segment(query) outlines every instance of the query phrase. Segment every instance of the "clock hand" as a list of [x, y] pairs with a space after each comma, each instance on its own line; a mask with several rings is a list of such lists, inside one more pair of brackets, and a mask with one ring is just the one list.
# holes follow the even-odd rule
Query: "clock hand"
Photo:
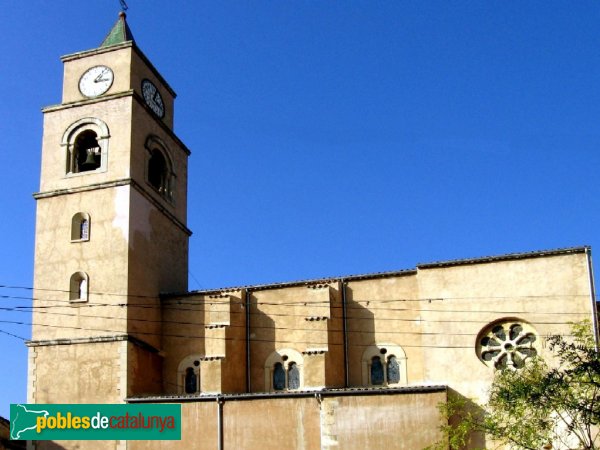
[[107, 72], [105, 68], [95, 79], [94, 82], [108, 81], [108, 80], [103, 78], [103, 77], [106, 73]]

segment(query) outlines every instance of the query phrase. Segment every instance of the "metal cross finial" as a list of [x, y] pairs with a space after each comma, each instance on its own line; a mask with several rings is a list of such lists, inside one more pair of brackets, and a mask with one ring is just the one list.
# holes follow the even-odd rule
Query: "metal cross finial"
[[126, 4], [125, 0], [119, 0], [120, 2], [122, 11], [126, 11], [128, 9], [128, 5]]

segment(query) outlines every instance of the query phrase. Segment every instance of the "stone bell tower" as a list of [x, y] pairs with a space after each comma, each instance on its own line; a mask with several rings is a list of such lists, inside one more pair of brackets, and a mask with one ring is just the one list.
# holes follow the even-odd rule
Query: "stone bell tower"
[[65, 55], [62, 103], [43, 108], [44, 120], [40, 191], [34, 195], [37, 202], [33, 329], [29, 349], [28, 402], [33, 403], [100, 403], [119, 402], [128, 396], [146, 393], [160, 393], [162, 389], [160, 338], [161, 327], [160, 292], [187, 291], [189, 229], [186, 225], [187, 205], [187, 159], [190, 152], [173, 132], [174, 100], [176, 94], [135, 43], [123, 12], [99, 48]]

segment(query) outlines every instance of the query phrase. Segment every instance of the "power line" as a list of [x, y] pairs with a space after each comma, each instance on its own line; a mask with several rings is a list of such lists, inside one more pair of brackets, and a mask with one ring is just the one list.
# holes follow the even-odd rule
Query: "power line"
[[[39, 314], [95, 319], [124, 320], [131, 322], [154, 323], [179, 325], [193, 325], [203, 327], [210, 326], [210, 323], [202, 322], [192, 322], [148, 319], [107, 316], [61, 313], [49, 311], [39, 311]], [[347, 330], [348, 333], [369, 334], [386, 334], [429, 335], [476, 336], [478, 333], [456, 333], [444, 332], [436, 333], [432, 332], [404, 331], [397, 330], [391, 331], [379, 331], [360, 329], [362, 330]], [[268, 326], [252, 325], [250, 329], [262, 329], [294, 331], [320, 332], [343, 332], [343, 328], [332, 328], [328, 327], [323, 330], [312, 328], [277, 326]], [[0, 308], [1, 311], [28, 313], [30, 311], [18, 310], [14, 310], [10, 308]], [[246, 329], [245, 325], [228, 324], [224, 326], [231, 328], [241, 328]], [[559, 324], [563, 322], [557, 322], [553, 324]]]
[[0, 328], [0, 333], [2, 333], [13, 337], [19, 339], [23, 341], [27, 341], [27, 339], [25, 338], [14, 334], [1, 329]]
[[[589, 297], [589, 294], [557, 293], [552, 294], [546, 294], [512, 295], [508, 296], [496, 295], [451, 297], [447, 296], [436, 298], [405, 298], [383, 299], [372, 299], [350, 300], [357, 303], [372, 302], [393, 302], [397, 301], [410, 302], [429, 302], [447, 300], [483, 300], [481, 299], [496, 300], [522, 298], [544, 298], [542, 299], [552, 298]], [[99, 291], [89, 291], [89, 295], [110, 296], [115, 296], [129, 298], [146, 298], [159, 299], [161, 295], [152, 295], [112, 293]], [[52, 292], [71, 293], [71, 290], [59, 289], [39, 288], [24, 286], [0, 284], [0, 288], [9, 289], [19, 289], [33, 291], [41, 291]], [[207, 291], [207, 293], [198, 293], [199, 296], [208, 296], [221, 294], [227, 296], [227, 292], [245, 290], [249, 290], [254, 293], [259, 291], [255, 291], [250, 287], [243, 287], [231, 289], [218, 289]], [[280, 303], [270, 302], [260, 302], [263, 304], [268, 304], [276, 306], [283, 305], [290, 305], [310, 303], [329, 303], [328, 301], [314, 302], [307, 300], [300, 300], [296, 302], [284, 302]], [[177, 300], [177, 294], [171, 294], [170, 301]], [[190, 293], [181, 295], [189, 298]]]
[[[371, 303], [413, 302], [437, 302], [469, 299], [474, 300], [521, 299], [532, 298], [564, 300], [564, 298], [589, 297], [588, 295], [582, 295], [570, 294], [556, 295], [538, 296], [486, 297], [454, 297], [414, 299], [394, 298], [396, 299], [384, 299], [350, 300], [345, 307], [348, 309], [356, 308], [354, 309], [383, 310], [388, 311], [392, 310], [407, 311], [435, 311], [437, 310], [416, 309], [404, 308], [400, 309], [388, 308], [379, 308], [375, 306], [371, 306]], [[320, 308], [339, 309], [343, 308], [341, 304], [332, 304], [332, 300], [321, 301], [313, 302], [315, 301], [302, 300], [295, 302], [283, 302], [279, 303], [271, 302], [263, 302], [259, 301], [251, 302], [251, 306], [296, 307], [300, 306]], [[152, 303], [95, 303], [90, 302], [89, 306], [108, 306], [160, 308], [165, 308], [174, 307], [173, 303], [164, 302], [160, 304]], [[245, 306], [245, 302], [236, 300], [222, 301], [205, 301], [199, 302], [191, 300], [183, 301], [174, 299], [177, 305], [199, 306], [210, 305], [225, 305], [230, 303]], [[29, 297], [9, 295], [0, 295], [0, 299], [6, 299], [27, 300], [70, 304], [77, 303], [70, 300], [56, 299], [37, 297]], [[470, 310], [454, 310], [457, 312], [470, 312]], [[359, 305], [364, 303], [367, 309]], [[105, 294], [108, 295], [117, 295], [115, 294]]]
[[[190, 339], [203, 339], [233, 341], [246, 341], [246, 337], [225, 337], [188, 334], [158, 333], [143, 331], [126, 331], [133, 335], [141, 335], [161, 337], [168, 337]], [[123, 333], [127, 330], [113, 330], [101, 328], [92, 328], [73, 326], [42, 323], [36, 323], [16, 321], [0, 320], [0, 323], [6, 323], [25, 326], [44, 327], [73, 330], [90, 331], [101, 333]], [[272, 344], [276, 342], [280, 344], [305, 344], [313, 346], [343, 345], [343, 343], [333, 342], [317, 342], [297, 340], [289, 341], [278, 339], [265, 339], [251, 338], [249, 342], [264, 342]], [[449, 348], [473, 348], [473, 345], [465, 346], [451, 346], [429, 345], [413, 345], [403, 344], [402, 347]], [[435, 335], [453, 337], [452, 333], [436, 333]], [[352, 343], [352, 346], [369, 346], [373, 344], [360, 344]], [[553, 324], [563, 324], [561, 321]], [[313, 332], [320, 330], [306, 330]], [[465, 336], [475, 336], [473, 335], [465, 334]], [[326, 333], [329, 330], [321, 330]], [[367, 333], [363, 330], [358, 332]], [[276, 331], [278, 328], [271, 328]], [[536, 322], [539, 323], [548, 323], [546, 322]]]
[[[554, 316], [556, 315], [587, 316], [587, 312], [548, 312], [500, 310], [431, 310], [378, 308], [390, 312], [411, 312], [418, 313], [423, 312], [439, 314], [450, 314], [454, 315], [458, 313], [509, 315], [521, 315], [525, 314], [541, 316], [546, 315]], [[473, 320], [463, 319], [457, 320], [424, 318], [419, 316], [415, 318], [397, 317], [368, 317], [353, 315], [348, 315], [347, 320], [352, 321], [365, 320], [375, 322], [387, 321], [425, 323], [481, 323], [481, 320]], [[0, 307], [0, 311], [48, 314], [62, 315], [67, 316], [126, 320], [115, 316], [106, 316], [74, 314], [45, 311], [51, 308], [69, 308], [69, 306], [55, 305], [31, 306]], [[276, 313], [259, 311], [249, 311], [250, 316], [268, 317], [301, 318], [307, 321], [312, 317], [324, 317], [329, 320], [342, 320], [341, 316], [332, 316], [328, 317], [311, 314]], [[200, 313], [204, 312], [223, 313], [238, 315], [246, 313], [237, 312], [175, 307], [163, 308], [173, 312], [193, 312]], [[126, 319], [133, 322], [138, 321], [148, 322], [182, 324], [187, 323], [177, 320], [169, 320], [165, 319], [155, 320], [130, 317]], [[76, 304], [77, 309], [96, 307], [117, 307], [122, 308], [126, 305], [94, 304]], [[564, 322], [540, 321], [535, 322], [542, 324], [561, 324]], [[210, 321], [204, 322], [192, 323], [198, 325], [210, 325]], [[276, 326], [269, 328], [281, 329]], [[128, 307], [136, 307], [135, 304]]]

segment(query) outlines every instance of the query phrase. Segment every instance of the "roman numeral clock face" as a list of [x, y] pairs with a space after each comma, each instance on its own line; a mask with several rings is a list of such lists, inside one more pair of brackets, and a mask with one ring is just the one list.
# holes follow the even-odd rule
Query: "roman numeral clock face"
[[159, 91], [155, 85], [149, 80], [146, 79], [142, 81], [142, 92], [144, 100], [147, 105], [159, 118], [163, 118], [165, 110], [163, 101]]

